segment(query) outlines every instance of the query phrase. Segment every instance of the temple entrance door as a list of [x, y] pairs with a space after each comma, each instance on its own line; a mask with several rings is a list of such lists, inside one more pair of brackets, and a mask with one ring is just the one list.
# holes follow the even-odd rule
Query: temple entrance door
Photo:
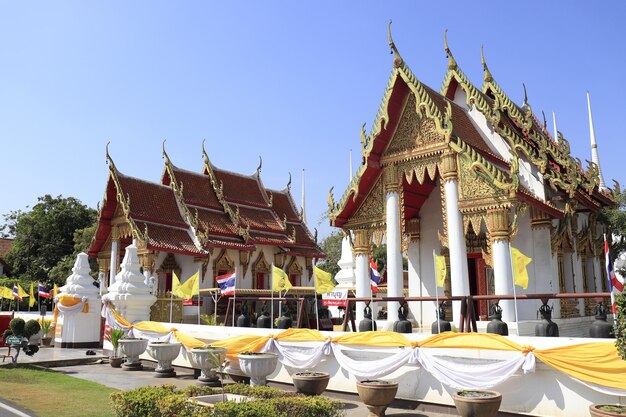
[[[487, 278], [488, 273], [486, 264], [481, 253], [472, 253], [468, 255], [468, 268], [470, 288], [470, 295], [486, 295], [493, 292], [490, 292]], [[476, 312], [478, 320], [488, 320], [490, 302], [486, 301], [474, 301], [474, 311]]]

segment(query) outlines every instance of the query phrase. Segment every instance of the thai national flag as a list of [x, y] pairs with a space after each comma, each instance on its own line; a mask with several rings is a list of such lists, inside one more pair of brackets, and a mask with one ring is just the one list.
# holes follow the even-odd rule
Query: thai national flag
[[616, 275], [613, 269], [612, 263], [610, 259], [609, 249], [609, 245], [605, 234], [604, 239], [605, 262], [607, 270], [607, 275], [609, 286], [609, 291], [611, 296], [612, 312], [616, 315], [616, 303], [615, 298], [618, 294], [622, 293], [624, 289], [624, 285]]
[[38, 296], [42, 298], [51, 298], [51, 295], [46, 291], [44, 286], [40, 283], [38, 285]]
[[374, 260], [370, 257], [370, 282], [371, 290], [374, 292], [379, 292], [378, 285], [379, 282], [381, 277], [376, 264]]
[[14, 284], [13, 291], [13, 298], [18, 300], [21, 301], [23, 300], [19, 293], [18, 289], [17, 284]]
[[236, 276], [234, 271], [230, 273], [224, 274], [215, 278], [219, 287], [222, 295], [232, 295], [235, 293], [236, 285]]

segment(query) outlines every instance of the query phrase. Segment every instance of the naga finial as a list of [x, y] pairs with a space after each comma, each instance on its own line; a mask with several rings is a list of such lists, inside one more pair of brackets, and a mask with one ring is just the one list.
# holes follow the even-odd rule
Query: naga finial
[[453, 69], [457, 67], [457, 64], [452, 54], [447, 41], [447, 29], [445, 29], [444, 32], [444, 49], [447, 55], [448, 59], [448, 67], [449, 69]]
[[528, 101], [527, 92], [526, 88], [525, 83], [521, 83], [523, 84], [524, 96], [524, 106], [528, 106]]
[[106, 162], [109, 166], [111, 170], [112, 170], [116, 169], [115, 165], [109, 153], [109, 146], [110, 142], [111, 141], [107, 142], [105, 149], [106, 155]]
[[257, 175], [260, 175], [262, 167], [262, 162], [263, 164], [262, 158], [263, 157], [259, 156], [260, 161], [256, 171]]
[[317, 228], [314, 228], [314, 240], [317, 245], [318, 237], [318, 232]]
[[207, 153], [205, 147], [205, 143], [206, 139], [203, 139], [202, 146], [202, 150], [204, 161], [207, 166], [210, 165], [210, 161]]
[[333, 194], [334, 186], [332, 186], [329, 191], [328, 194], [328, 201], [329, 211], [330, 211], [334, 210], [335, 206], [334, 198]]
[[547, 122], [545, 113], [542, 109], [543, 122], [543, 126], [544, 130], [547, 130]]
[[485, 82], [489, 82], [493, 81], [493, 79], [492, 75], [489, 70], [484, 56], [483, 46], [481, 46], [481, 61], [483, 66], [484, 74], [484, 80]]
[[166, 151], [165, 148], [166, 139], [164, 139], [162, 143], [162, 156], [166, 161], [166, 163], [169, 163], [170, 161], [169, 156], [168, 156]]
[[399, 67], [402, 63], [403, 61], [401, 56], [398, 51], [392, 38], [391, 32], [391, 28], [392, 20], [390, 19], [388, 26], [388, 42], [393, 54], [394, 54], [394, 66]]
[[367, 146], [367, 137], [365, 127], [366, 127], [366, 123], [364, 122], [361, 128], [360, 135], [360, 139], [361, 145], [363, 150], [365, 150]]
[[289, 174], [289, 179], [287, 185], [287, 190], [290, 191], [290, 189], [292, 181], [292, 177], [290, 171]]

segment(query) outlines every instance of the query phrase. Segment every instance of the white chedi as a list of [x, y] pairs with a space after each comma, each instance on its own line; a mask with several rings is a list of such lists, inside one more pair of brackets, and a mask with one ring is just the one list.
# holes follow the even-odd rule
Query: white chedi
[[347, 234], [342, 240], [342, 244], [341, 257], [337, 264], [341, 268], [335, 276], [335, 279], [338, 283], [337, 288], [353, 288], [356, 286], [355, 261], [350, 241], [350, 238]]
[[73, 268], [72, 269], [72, 273], [66, 280], [66, 285], [59, 288], [63, 295], [67, 295], [79, 298], [86, 297], [84, 296], [96, 298], [98, 294], [98, 289], [94, 284], [94, 280], [90, 274], [91, 269], [89, 263], [87, 253], [80, 253], [78, 255]]
[[126, 249], [125, 255], [121, 265], [121, 270], [115, 277], [115, 282], [108, 289], [108, 294], [104, 295], [103, 299], [111, 302], [119, 313], [129, 321], [133, 322], [149, 320], [150, 312], [150, 306], [156, 302], [156, 297], [151, 294], [151, 290], [149, 286], [144, 283], [145, 277], [140, 271], [141, 266], [137, 254], [137, 247], [134, 245], [129, 245]]

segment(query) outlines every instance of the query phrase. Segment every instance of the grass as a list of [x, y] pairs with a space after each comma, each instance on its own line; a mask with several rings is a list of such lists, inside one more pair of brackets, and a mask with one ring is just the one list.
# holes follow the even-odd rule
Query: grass
[[33, 412], [40, 417], [82, 417], [86, 416], [95, 417], [114, 417], [111, 407], [110, 394], [117, 390], [92, 382], [76, 378], [44, 368], [25, 365], [19, 365], [15, 367], [0, 367], [0, 398], [5, 399]]

